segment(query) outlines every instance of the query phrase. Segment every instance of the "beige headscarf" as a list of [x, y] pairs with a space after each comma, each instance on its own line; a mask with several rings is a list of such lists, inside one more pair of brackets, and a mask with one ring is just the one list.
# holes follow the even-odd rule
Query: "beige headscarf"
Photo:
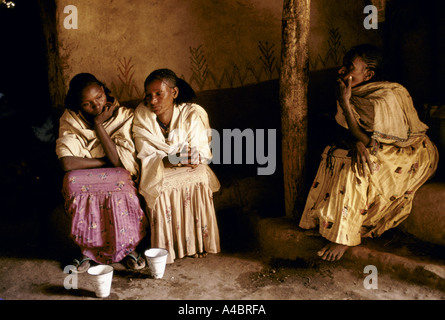
[[[59, 136], [56, 142], [56, 151], [58, 158], [68, 156], [72, 156], [88, 158], [101, 158], [106, 155], [93, 127], [85, 119], [81, 114], [68, 109], [66, 109], [60, 119]], [[113, 116], [103, 124], [106, 131], [115, 144], [120, 159], [125, 168], [134, 176], [138, 178], [139, 170], [139, 166], [136, 161], [136, 155], [135, 146], [132, 137], [132, 125], [134, 117], [134, 110], [120, 106], [116, 99], [114, 104], [118, 106], [115, 111]]]
[[[387, 82], [373, 82], [352, 89], [351, 104], [356, 118], [361, 127], [368, 132], [371, 132], [373, 138], [380, 142], [391, 144], [392, 143], [402, 147], [412, 144], [419, 137], [424, 136], [428, 128], [419, 118], [411, 97], [407, 90], [401, 85], [397, 83]], [[348, 129], [348, 126], [343, 111], [337, 102], [337, 113], [335, 118], [338, 124]]]

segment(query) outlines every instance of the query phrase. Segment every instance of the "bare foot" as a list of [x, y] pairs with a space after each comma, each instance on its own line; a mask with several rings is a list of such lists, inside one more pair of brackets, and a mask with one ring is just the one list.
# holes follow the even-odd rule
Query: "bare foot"
[[203, 253], [197, 253], [189, 257], [196, 258], [204, 258], [208, 255], [207, 254], [206, 252], [201, 252]]
[[146, 263], [145, 264], [145, 259], [139, 254], [135, 251], [133, 251], [124, 258], [125, 264], [128, 269], [135, 270], [139, 270], [145, 267]]
[[323, 260], [330, 261], [338, 261], [343, 255], [348, 248], [348, 246], [346, 245], [339, 244], [330, 242], [329, 244], [328, 244], [319, 251], [317, 253]]
[[84, 255], [81, 255], [83, 256], [79, 259], [74, 259], [73, 264], [76, 269], [76, 272], [79, 273], [83, 273], [87, 271], [90, 267], [91, 265], [90, 261], [92, 261], [93, 260]]

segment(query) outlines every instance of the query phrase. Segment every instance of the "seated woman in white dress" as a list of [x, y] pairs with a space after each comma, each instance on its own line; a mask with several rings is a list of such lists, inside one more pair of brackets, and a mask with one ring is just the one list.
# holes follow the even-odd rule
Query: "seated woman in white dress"
[[80, 73], [71, 79], [66, 99], [66, 109], [60, 119], [59, 136], [56, 142], [56, 153], [65, 172], [62, 191], [64, 196], [66, 213], [71, 217], [71, 235], [83, 255], [72, 262], [78, 273], [86, 272], [93, 262], [103, 264], [109, 264], [122, 261], [130, 269], [137, 270], [145, 267], [145, 259], [135, 250], [147, 233], [147, 219], [141, 206], [136, 182], [139, 171], [132, 134], [133, 110], [120, 105], [116, 99], [112, 97], [108, 88], [93, 75], [88, 73]]
[[183, 80], [178, 78], [172, 70], [160, 69], [151, 73], [144, 82], [145, 100], [136, 108], [133, 131], [138, 157], [141, 161], [141, 177], [138, 190], [145, 198], [149, 216], [151, 231], [151, 247], [166, 248], [169, 252], [167, 263], [173, 263], [175, 259], [190, 256], [201, 257], [209, 253], [218, 253], [220, 249], [219, 233], [213, 201], [213, 192], [219, 191], [220, 185], [218, 179], [208, 165], [211, 158], [209, 121], [206, 111], [200, 106], [190, 102], [195, 96], [193, 89]]

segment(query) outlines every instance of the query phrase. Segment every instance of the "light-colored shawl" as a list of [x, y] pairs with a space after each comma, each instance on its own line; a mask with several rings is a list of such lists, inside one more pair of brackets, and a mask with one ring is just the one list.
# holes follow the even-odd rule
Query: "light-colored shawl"
[[[66, 109], [60, 118], [59, 137], [56, 142], [56, 153], [59, 159], [63, 157], [70, 156], [89, 158], [102, 158], [106, 155], [101, 143], [97, 136], [95, 131], [91, 124], [86, 121], [82, 114]], [[119, 106], [115, 111], [112, 117], [103, 124], [106, 131], [115, 144], [120, 159], [123, 165], [133, 176], [138, 177], [139, 171], [139, 166], [137, 162], [135, 146], [132, 137], [132, 125], [134, 117], [134, 110], [122, 106], [115, 100], [114, 104]]]
[[175, 154], [191, 147], [196, 147], [201, 158], [201, 163], [206, 166], [209, 179], [209, 186], [213, 192], [218, 191], [220, 186], [217, 178], [207, 164], [210, 160], [212, 156], [209, 143], [211, 139], [211, 135], [208, 117], [207, 113], [200, 105], [187, 103], [174, 106], [172, 119], [170, 123], [170, 130], [167, 140], [163, 134], [160, 126], [156, 120], [156, 114], [142, 102], [135, 110], [135, 116], [133, 128], [134, 139], [138, 153], [138, 157], [141, 161], [141, 176], [139, 186], [139, 191], [144, 197], [149, 208], [153, 208], [161, 190], [164, 174], [163, 158], [171, 154]]
[[[373, 82], [352, 89], [351, 106], [358, 122], [364, 130], [371, 133], [373, 138], [380, 142], [390, 144], [394, 144], [401, 147], [410, 145], [420, 137], [424, 136], [429, 126], [420, 121], [409, 92], [401, 85], [397, 83], [387, 82]], [[337, 109], [336, 120], [338, 124], [348, 129], [348, 126], [342, 110], [337, 102]]]

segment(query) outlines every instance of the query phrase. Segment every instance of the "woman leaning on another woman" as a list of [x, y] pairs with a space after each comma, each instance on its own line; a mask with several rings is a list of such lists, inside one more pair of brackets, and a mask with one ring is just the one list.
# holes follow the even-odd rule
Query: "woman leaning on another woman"
[[[150, 222], [152, 247], [166, 248], [169, 252], [167, 263], [172, 263], [174, 259], [189, 256], [203, 257], [208, 253], [216, 253], [220, 251], [219, 234], [213, 201], [213, 192], [219, 190], [219, 181], [207, 164], [212, 156], [210, 146], [210, 128], [207, 113], [202, 107], [191, 102], [195, 95], [192, 88], [169, 69], [159, 69], [151, 73], [145, 80], [145, 100], [136, 109], [133, 130], [138, 157], [141, 161], [141, 174], [139, 190], [145, 199]], [[179, 153], [184, 155], [180, 161]]]
[[134, 143], [131, 136], [131, 131], [134, 115], [133, 110], [119, 105], [118, 101], [111, 96], [109, 90], [91, 74], [83, 73], [77, 75], [71, 80], [66, 99], [66, 109], [60, 119], [59, 137], [56, 143], [56, 153], [66, 174], [63, 183], [63, 192], [66, 212], [71, 216], [71, 235], [83, 254], [72, 262], [79, 272], [85, 272], [93, 261], [97, 263], [106, 264], [123, 261], [129, 269], [139, 269], [145, 267], [145, 260], [136, 251], [137, 246], [146, 234], [148, 223], [139, 201], [135, 180], [139, 173]]

